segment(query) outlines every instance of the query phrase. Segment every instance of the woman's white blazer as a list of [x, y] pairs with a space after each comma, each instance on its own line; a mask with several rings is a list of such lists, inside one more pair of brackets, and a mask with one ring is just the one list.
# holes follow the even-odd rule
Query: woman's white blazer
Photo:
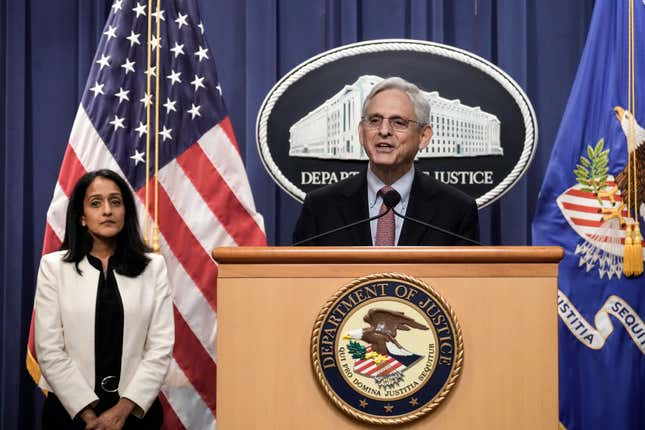
[[[79, 264], [82, 275], [77, 272], [74, 263], [62, 262], [64, 250], [42, 256], [38, 273], [35, 303], [35, 336], [37, 357], [43, 376], [40, 384], [42, 388], [55, 393], [71, 417], [75, 417], [83, 408], [99, 400], [94, 391], [95, 371], [95, 322], [97, 291], [100, 273], [84, 258]], [[118, 390], [120, 396], [130, 399], [136, 404], [133, 414], [140, 417], [144, 415], [158, 394], [169, 367], [174, 341], [173, 309], [165, 262], [161, 255], [147, 254], [151, 259], [144, 272], [134, 278], [123, 276], [114, 272], [124, 311], [123, 342], [120, 380]]]

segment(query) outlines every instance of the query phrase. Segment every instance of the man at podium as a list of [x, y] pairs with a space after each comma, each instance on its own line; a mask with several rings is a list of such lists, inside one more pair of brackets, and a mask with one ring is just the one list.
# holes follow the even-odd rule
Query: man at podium
[[293, 234], [294, 244], [328, 246], [420, 246], [465, 245], [476, 243], [479, 233], [477, 205], [470, 196], [414, 168], [414, 160], [418, 151], [427, 147], [432, 137], [432, 126], [428, 123], [430, 116], [430, 104], [416, 85], [398, 77], [390, 77], [375, 85], [363, 103], [361, 120], [358, 125], [360, 142], [369, 159], [368, 167], [358, 174], [336, 183], [325, 186], [307, 194]]

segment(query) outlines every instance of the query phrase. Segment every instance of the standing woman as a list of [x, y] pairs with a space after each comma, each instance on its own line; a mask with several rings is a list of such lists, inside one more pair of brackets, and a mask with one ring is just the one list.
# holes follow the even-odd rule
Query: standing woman
[[157, 397], [169, 366], [174, 340], [173, 310], [165, 263], [162, 255], [152, 254], [141, 239], [133, 194], [124, 179], [111, 170], [98, 170], [82, 176], [72, 191], [66, 217], [66, 230], [61, 250], [42, 257], [38, 274], [35, 304], [35, 335], [37, 356], [44, 377], [42, 387], [49, 391], [43, 410], [43, 429], [159, 429], [162, 422], [162, 409]]

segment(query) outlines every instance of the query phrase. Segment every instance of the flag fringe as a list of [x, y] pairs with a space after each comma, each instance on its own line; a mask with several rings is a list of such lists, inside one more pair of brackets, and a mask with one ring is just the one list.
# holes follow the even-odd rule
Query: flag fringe
[[[28, 372], [36, 384], [38, 385], [42, 376], [40, 368], [38, 363], [31, 353], [32, 352], [27, 348], [26, 363], [26, 367]], [[48, 391], [41, 388], [41, 390], [46, 397], [48, 395]]]
[[31, 353], [31, 351], [27, 350], [26, 363], [26, 367], [30, 375], [36, 384], [38, 384], [40, 380], [41, 376], [41, 372], [38, 363], [35, 359]]

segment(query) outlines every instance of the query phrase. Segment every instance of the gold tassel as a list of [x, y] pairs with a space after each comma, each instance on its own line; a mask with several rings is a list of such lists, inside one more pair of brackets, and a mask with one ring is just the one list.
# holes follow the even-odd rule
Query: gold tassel
[[643, 272], [643, 267], [642, 244], [642, 238], [637, 217], [633, 233], [634, 236], [632, 246], [632, 268], [634, 276], [640, 276]]
[[633, 275], [632, 254], [631, 247], [632, 249], [632, 232], [631, 225], [627, 223], [626, 227], [624, 247], [623, 266], [623, 272], [625, 276], [630, 277]]

